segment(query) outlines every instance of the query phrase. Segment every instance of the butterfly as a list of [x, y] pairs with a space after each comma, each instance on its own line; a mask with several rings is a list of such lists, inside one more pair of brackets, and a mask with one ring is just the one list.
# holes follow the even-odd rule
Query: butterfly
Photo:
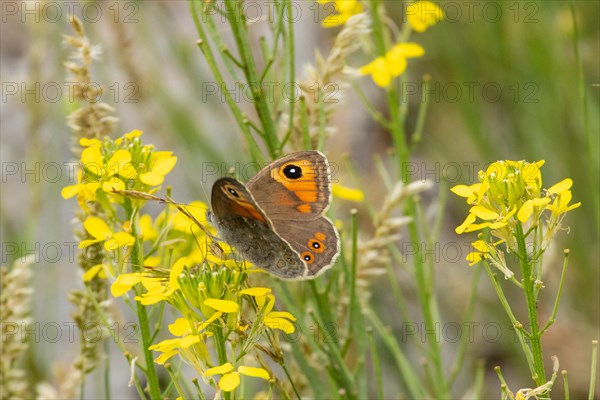
[[215, 227], [221, 239], [234, 247], [238, 253], [258, 267], [281, 278], [290, 280], [311, 279], [322, 273], [334, 263], [340, 251], [339, 235], [333, 223], [324, 215], [331, 202], [330, 167], [327, 159], [320, 151], [301, 151], [284, 156], [265, 167], [245, 185], [231, 177], [220, 178], [213, 185], [211, 193], [212, 212], [207, 212], [207, 218]]

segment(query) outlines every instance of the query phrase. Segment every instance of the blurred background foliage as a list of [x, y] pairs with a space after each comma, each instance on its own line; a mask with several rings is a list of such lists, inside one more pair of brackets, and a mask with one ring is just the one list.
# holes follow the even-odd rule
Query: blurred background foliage
[[[429, 107], [422, 140], [414, 155], [415, 179], [426, 178], [441, 181], [445, 173], [450, 185], [476, 182], [476, 171], [499, 159], [547, 160], [543, 170], [545, 188], [569, 176], [574, 180], [573, 198], [583, 205], [568, 216], [560, 244], [548, 253], [546, 287], [554, 289], [559, 279], [563, 247], [572, 251], [565, 289], [557, 322], [544, 338], [545, 355], [558, 355], [562, 369], [567, 369], [574, 399], [588, 392], [590, 341], [598, 338], [600, 290], [599, 273], [599, 181], [600, 3], [596, 1], [510, 1], [502, 2], [446, 2], [446, 22], [413, 38], [426, 48], [425, 58], [410, 62], [404, 93], [411, 109], [408, 131], [416, 124], [416, 107], [429, 95]], [[59, 19], [50, 15], [36, 22], [33, 14], [10, 14], [3, 3], [1, 34], [2, 104], [1, 109], [2, 202], [1, 206], [2, 264], [8, 264], [25, 253], [36, 253], [34, 322], [70, 322], [66, 291], [82, 283], [75, 273], [71, 221], [74, 205], [61, 200], [60, 189], [74, 181], [73, 170], [64, 165], [71, 159], [69, 131], [64, 118], [76, 105], [69, 99], [63, 63], [68, 55], [61, 36], [69, 31], [66, 5]], [[137, 128], [145, 131], [145, 140], [162, 149], [172, 149], [180, 159], [169, 182], [178, 201], [204, 200], [216, 175], [205, 176], [207, 163], [217, 163], [221, 174], [234, 164], [248, 162], [238, 129], [220, 94], [211, 94], [215, 85], [196, 42], [197, 36], [185, 1], [119, 2], [95, 2], [102, 15], [98, 19], [90, 6], [87, 17], [81, 13], [86, 1], [75, 7], [93, 43], [102, 43], [101, 61], [94, 63], [93, 79], [106, 86], [102, 100], [114, 106], [121, 121], [121, 134]], [[371, 161], [374, 155], [388, 151], [390, 140], [370, 119], [349, 87], [334, 119], [337, 131], [326, 146], [329, 159], [341, 166], [348, 155], [355, 164], [362, 188], [373, 201], [382, 189]], [[500, 308], [487, 280], [482, 280], [474, 320], [482, 326], [496, 320], [505, 330], [498, 341], [486, 340], [479, 329], [469, 344], [468, 357], [486, 362], [485, 394], [496, 397], [499, 384], [491, 367], [502, 364], [505, 377], [516, 386], [529, 383], [525, 364], [516, 356], [518, 343], [508, 331], [510, 325]], [[460, 321], [473, 271], [464, 259], [470, 238], [457, 236], [453, 231], [467, 213], [462, 200], [450, 195], [440, 248], [447, 249], [457, 242], [465, 252], [456, 256], [438, 250], [437, 291], [444, 300], [441, 312], [446, 321]], [[315, 49], [327, 54], [334, 32], [322, 28], [311, 1], [297, 3], [302, 12], [296, 23], [297, 69], [315, 61]], [[64, 336], [55, 344], [40, 339], [28, 358], [32, 373], [46, 379], [55, 365], [70, 361], [77, 346], [66, 346], [70, 339]], [[363, 77], [358, 82], [370, 96], [383, 98], [384, 93]], [[400, 2], [386, 2], [391, 20], [402, 21]], [[391, 294], [374, 290], [375, 304], [385, 310]], [[390, 308], [387, 323], [400, 332], [403, 323]], [[355, 68], [369, 62], [363, 54], [347, 61]], [[422, 93], [421, 80], [426, 73], [430, 78], [430, 93]], [[469, 372], [459, 375], [459, 386], [468, 387]], [[255, 46], [262, 28], [258, 22], [252, 29]], [[389, 385], [396, 385], [394, 375], [384, 373]], [[549, 293], [543, 300], [550, 304], [553, 298]], [[539, 312], [547, 317], [550, 308]]]

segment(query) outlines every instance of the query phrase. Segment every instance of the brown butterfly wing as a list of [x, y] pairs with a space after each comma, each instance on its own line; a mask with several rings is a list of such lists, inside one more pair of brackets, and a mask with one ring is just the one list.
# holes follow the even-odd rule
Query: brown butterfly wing
[[320, 217], [309, 222], [297, 220], [291, 220], [281, 224], [275, 228], [281, 237], [291, 244], [292, 248], [297, 251], [301, 259], [306, 263], [308, 270], [308, 278], [315, 277], [329, 268], [335, 261], [339, 253], [340, 243], [337, 231], [331, 221], [325, 217]]
[[232, 178], [221, 178], [214, 183], [211, 195], [211, 203], [214, 215], [214, 224], [221, 238], [236, 249], [242, 256], [260, 268], [282, 278], [289, 279], [303, 279], [307, 272], [307, 266], [292, 247], [276, 233], [270, 220], [257, 204], [252, 195], [243, 184]]
[[318, 151], [301, 151], [284, 156], [263, 169], [253, 178], [246, 185], [256, 201], [267, 214], [277, 229], [277, 221], [317, 219], [327, 210], [331, 200], [331, 191], [329, 173], [329, 164], [325, 156]]

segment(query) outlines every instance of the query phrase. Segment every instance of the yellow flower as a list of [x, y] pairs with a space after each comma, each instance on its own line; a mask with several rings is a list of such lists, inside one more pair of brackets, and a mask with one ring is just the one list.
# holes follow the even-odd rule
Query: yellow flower
[[511, 278], [515, 275], [507, 266], [503, 253], [495, 247], [504, 241], [501, 240], [494, 243], [488, 243], [482, 240], [477, 240], [472, 243], [472, 247], [476, 250], [467, 254], [466, 259], [469, 263], [470, 267], [481, 261], [486, 260], [493, 266], [499, 269], [504, 275], [506, 280]]
[[232, 364], [228, 362], [226, 363], [206, 370], [203, 374], [207, 377], [215, 375], [222, 375], [218, 383], [219, 388], [225, 392], [230, 392], [236, 389], [240, 383], [240, 374], [247, 376], [260, 378], [266, 380], [270, 379], [269, 373], [265, 369], [261, 368], [243, 366], [239, 366], [236, 373]]
[[167, 299], [180, 289], [180, 286], [178, 282], [179, 275], [182, 273], [187, 261], [186, 257], [180, 257], [172, 266], [169, 273], [169, 280], [167, 284], [158, 278], [159, 284], [149, 289], [145, 293], [140, 296], [136, 296], [135, 299], [144, 305], [154, 304]]
[[114, 297], [119, 297], [129, 291], [136, 283], [141, 283], [147, 291], [140, 296], [136, 296], [135, 299], [144, 305], [154, 304], [167, 299], [175, 293], [180, 287], [178, 280], [179, 275], [183, 272], [187, 259], [183, 257], [175, 262], [171, 268], [169, 274], [169, 280], [167, 281], [159, 277], [152, 276], [146, 272], [140, 273], [136, 273], [120, 274], [111, 286], [111, 292]]
[[91, 281], [96, 276], [103, 279], [106, 278], [106, 274], [104, 268], [104, 264], [98, 264], [89, 268], [83, 275], [82, 280], [85, 282]]
[[140, 174], [140, 181], [145, 184], [151, 186], [157, 186], [163, 183], [165, 177], [174, 167], [177, 161], [177, 156], [172, 156], [172, 152], [168, 151], [163, 151], [159, 152], [153, 152], [150, 159], [150, 163], [151, 167], [149, 171], [144, 173]]
[[287, 312], [272, 311], [275, 303], [275, 297], [270, 293], [272, 289], [266, 288], [248, 288], [250, 289], [245, 289], [239, 292], [239, 295], [248, 295], [254, 297], [259, 308], [262, 309], [263, 319], [263, 324], [272, 329], [278, 329], [283, 331], [287, 334], [293, 333], [295, 330], [293, 323], [296, 319], [291, 313]]
[[336, 183], [333, 183], [331, 189], [332, 187], [332, 195], [339, 198], [350, 201], [361, 202], [364, 200], [364, 193], [359, 189], [354, 189], [346, 187]]
[[77, 173], [77, 184], [64, 187], [61, 191], [61, 195], [64, 199], [68, 199], [76, 195], [77, 195], [77, 199], [80, 204], [83, 204], [87, 201], [96, 201], [96, 190], [100, 187], [100, 183], [96, 181], [94, 182], [83, 182], [83, 172], [80, 168]]
[[552, 205], [548, 206], [548, 209], [552, 212], [552, 216], [556, 218], [565, 213], [580, 206], [582, 202], [578, 202], [571, 205], [569, 205], [572, 198], [572, 194], [570, 189], [573, 183], [571, 179], [568, 178], [554, 185], [547, 190], [547, 194], [551, 195], [555, 194], [556, 196]]
[[234, 313], [239, 310], [239, 306], [236, 302], [229, 300], [218, 299], [212, 298], [204, 300], [204, 304], [218, 311], [225, 313]]
[[412, 29], [417, 32], [424, 32], [427, 28], [436, 24], [444, 18], [444, 14], [441, 8], [434, 3], [429, 1], [419, 1], [414, 3], [408, 4], [406, 10], [407, 20]]
[[118, 248], [131, 245], [135, 242], [135, 238], [127, 232], [119, 232], [113, 233], [105, 221], [97, 217], [89, 216], [84, 222], [84, 229], [95, 239], [84, 240], [79, 244], [79, 248], [84, 248], [96, 243], [104, 241], [104, 248], [109, 251], [118, 249]]
[[[541, 245], [541, 249], [545, 249], [555, 233], [560, 227], [560, 223], [565, 213], [580, 206], [580, 203], [570, 204], [572, 196], [570, 189], [573, 183], [571, 179], [565, 179], [542, 192], [542, 175], [540, 167], [544, 164], [543, 160], [535, 162], [505, 160], [492, 163], [485, 171], [479, 171], [478, 177], [481, 182], [470, 186], [458, 185], [450, 189], [456, 194], [467, 199], [467, 203], [472, 205], [466, 218], [455, 230], [458, 234], [470, 232], [490, 227], [494, 236], [504, 241], [510, 251], [516, 251], [516, 239], [522, 223], [532, 228], [540, 227], [542, 214], [547, 210], [551, 212], [550, 217], [545, 226], [546, 232], [541, 235], [544, 239]], [[475, 254], [470, 254], [468, 259], [471, 264], [480, 260], [483, 256]]]
[[384, 88], [389, 86], [393, 78], [400, 76], [406, 70], [408, 58], [413, 58], [422, 57], [425, 53], [423, 47], [415, 43], [398, 43], [383, 56], [378, 57], [368, 64], [359, 69], [359, 73], [363, 75], [370, 75], [375, 83], [380, 87]]
[[144, 131], [138, 130], [136, 129], [126, 134], [122, 137], [115, 140], [115, 144], [117, 145], [121, 145], [121, 143], [125, 140], [132, 140], [142, 135]]
[[332, 27], [338, 26], [344, 24], [348, 19], [354, 15], [361, 13], [363, 10], [363, 5], [357, 0], [318, 0], [319, 3], [324, 4], [329, 3], [333, 3], [333, 7], [336, 12], [337, 13], [328, 15], [322, 22], [322, 26], [327, 28]]

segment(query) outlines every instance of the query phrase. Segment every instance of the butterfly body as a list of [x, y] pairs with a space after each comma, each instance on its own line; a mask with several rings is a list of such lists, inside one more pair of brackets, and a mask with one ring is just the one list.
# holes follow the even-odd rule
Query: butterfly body
[[308, 279], [313, 278], [331, 266], [339, 253], [339, 239], [337, 231], [331, 221], [323, 215], [331, 202], [330, 175], [328, 162], [324, 155], [317, 151], [305, 151], [287, 155], [273, 162], [263, 169], [245, 185], [232, 178], [221, 178], [214, 183], [211, 194], [212, 214], [209, 218], [216, 228], [221, 238], [234, 247], [239, 253], [258, 267], [284, 279]]

